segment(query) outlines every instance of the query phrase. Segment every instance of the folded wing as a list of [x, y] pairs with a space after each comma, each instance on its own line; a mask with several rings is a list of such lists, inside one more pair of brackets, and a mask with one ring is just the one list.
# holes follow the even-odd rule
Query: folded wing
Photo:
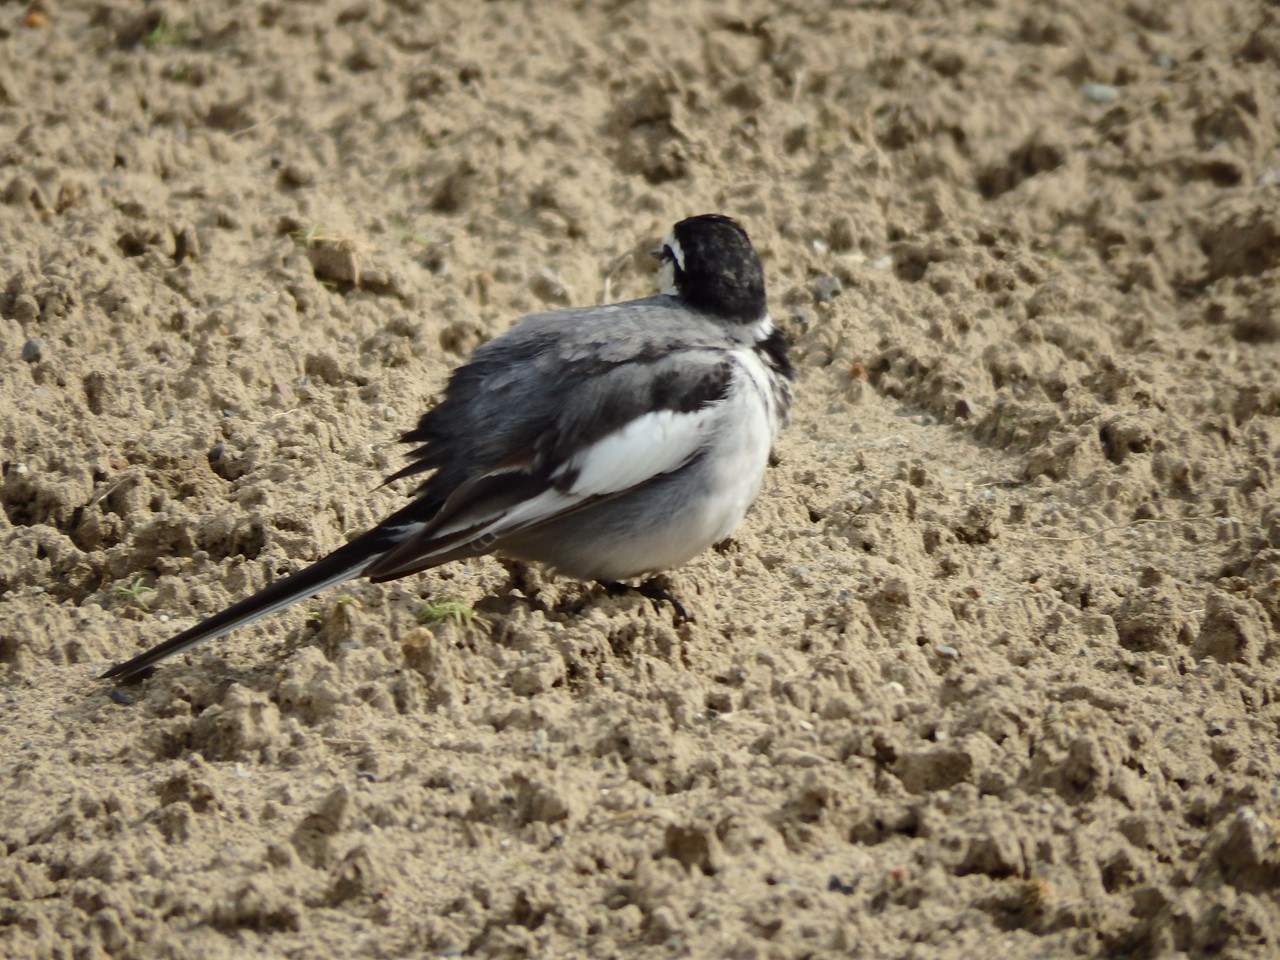
[[501, 540], [601, 501], [624, 495], [689, 463], [710, 443], [716, 404], [727, 395], [733, 366], [722, 354], [700, 349], [670, 356], [642, 365], [628, 364], [596, 377], [567, 401], [552, 425], [520, 453], [456, 486], [436, 515], [364, 571], [374, 581], [394, 579], [463, 556], [501, 549]]

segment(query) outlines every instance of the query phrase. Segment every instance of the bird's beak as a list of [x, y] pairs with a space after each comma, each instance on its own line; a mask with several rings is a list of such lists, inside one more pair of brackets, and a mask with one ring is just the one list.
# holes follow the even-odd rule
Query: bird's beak
[[663, 258], [664, 249], [661, 247], [649, 250], [649, 255], [655, 259], [661, 261]]

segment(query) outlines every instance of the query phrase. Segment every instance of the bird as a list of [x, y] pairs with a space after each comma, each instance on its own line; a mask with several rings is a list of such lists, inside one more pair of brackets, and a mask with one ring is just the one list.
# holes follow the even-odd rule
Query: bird
[[723, 214], [702, 214], [677, 221], [656, 250], [660, 293], [632, 301], [530, 314], [476, 350], [469, 361], [452, 371], [440, 400], [400, 440], [415, 446], [386, 483], [423, 476], [406, 506], [319, 560], [100, 675], [119, 682], [137, 679], [159, 661], [240, 628], [349, 579], [393, 580], [457, 560], [488, 554], [543, 564], [562, 575], [627, 590], [622, 582], [678, 567], [734, 533], [758, 494], [774, 443], [787, 420], [795, 374], [784, 333], [770, 319], [761, 262], [743, 226]]

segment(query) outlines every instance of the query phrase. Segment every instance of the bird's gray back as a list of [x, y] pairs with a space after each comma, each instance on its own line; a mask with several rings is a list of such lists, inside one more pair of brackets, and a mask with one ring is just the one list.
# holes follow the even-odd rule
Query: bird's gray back
[[662, 295], [625, 303], [528, 315], [506, 333], [479, 347], [468, 364], [453, 373], [442, 400], [402, 440], [423, 444], [411, 453], [413, 461], [397, 478], [437, 468], [418, 493], [439, 500], [480, 469], [489, 469], [531, 452], [531, 440], [545, 453], [563, 457], [565, 450], [601, 437], [650, 409], [680, 409], [682, 404], [709, 402], [724, 388], [728, 374], [719, 367], [727, 351], [736, 346], [721, 322], [688, 310], [673, 297]]

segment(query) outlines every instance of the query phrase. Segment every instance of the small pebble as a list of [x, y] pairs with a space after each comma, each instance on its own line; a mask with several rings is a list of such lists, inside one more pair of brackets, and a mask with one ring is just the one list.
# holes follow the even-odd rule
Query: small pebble
[[570, 292], [559, 276], [548, 268], [544, 267], [538, 271], [531, 280], [530, 286], [535, 295], [546, 302], [552, 303], [567, 304], [571, 302], [573, 298]]
[[856, 246], [856, 236], [852, 218], [848, 216], [839, 216], [833, 220], [828, 229], [828, 241], [832, 249], [841, 253], [848, 252]]
[[1120, 90], [1114, 86], [1090, 81], [1082, 84], [1081, 93], [1090, 101], [1097, 104], [1108, 104], [1116, 102], [1120, 97]]
[[830, 302], [843, 292], [843, 287], [839, 279], [833, 276], [823, 276], [815, 279], [811, 284], [811, 290], [814, 300], [819, 303]]
[[21, 353], [21, 359], [26, 362], [32, 363], [41, 361], [44, 357], [45, 341], [41, 338], [31, 338], [24, 343]]
[[13, 319], [20, 323], [28, 323], [37, 319], [40, 313], [39, 304], [31, 294], [21, 294], [15, 297], [12, 315]]
[[118, 704], [126, 706], [132, 705], [134, 701], [130, 695], [119, 689], [113, 689], [108, 692], [109, 699]]
[[853, 882], [848, 882], [838, 875], [833, 875], [828, 879], [827, 891], [840, 893], [846, 895], [850, 895], [855, 891], [856, 885], [856, 880]]
[[953, 646], [946, 644], [938, 644], [936, 648], [938, 654], [943, 657], [950, 659], [958, 659], [959, 655], [959, 651]]
[[296, 188], [313, 185], [316, 179], [316, 170], [305, 162], [295, 162], [287, 162], [281, 170], [280, 175], [281, 182], [287, 187]]

